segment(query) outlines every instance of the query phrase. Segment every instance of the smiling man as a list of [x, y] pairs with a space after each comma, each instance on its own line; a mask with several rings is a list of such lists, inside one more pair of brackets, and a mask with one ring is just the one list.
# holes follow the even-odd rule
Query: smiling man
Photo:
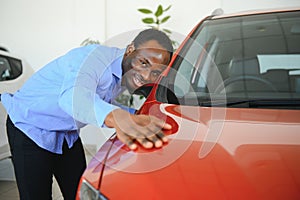
[[170, 59], [170, 55], [158, 41], [154, 40], [149, 40], [151, 41], [147, 41], [135, 48], [135, 44], [134, 42], [128, 46], [122, 63], [123, 69], [123, 78], [122, 83], [126, 85], [127, 89], [132, 92], [139, 87], [147, 83], [154, 82], [166, 67]]
[[157, 118], [150, 116], [131, 114], [110, 102], [120, 93], [122, 85], [132, 92], [142, 85], [156, 81], [170, 61], [173, 49], [170, 39], [161, 31], [153, 29], [148, 29], [139, 33], [126, 49], [121, 49], [97, 45], [90, 45], [73, 49], [66, 54], [54, 60], [39, 70], [14, 94], [5, 93], [1, 96], [2, 102], [8, 113], [7, 124], [7, 130], [18, 187], [21, 199], [51, 199], [52, 176], [54, 175], [65, 199], [74, 199], [79, 179], [86, 166], [85, 156], [79, 134], [80, 129], [89, 123], [100, 127], [104, 126], [116, 129], [117, 137], [132, 150], [137, 149], [137, 143], [146, 148], [160, 148], [167, 139], [161, 129], [171, 129], [170, 125]]

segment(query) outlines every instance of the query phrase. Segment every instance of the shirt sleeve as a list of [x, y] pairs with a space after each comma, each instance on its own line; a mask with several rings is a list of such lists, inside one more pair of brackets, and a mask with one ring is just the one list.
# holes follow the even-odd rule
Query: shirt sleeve
[[114, 100], [113, 105], [114, 105], [132, 114], [135, 114], [137, 110], [134, 108], [123, 105], [115, 101]]
[[[105, 101], [99, 97], [96, 92], [97, 87], [99, 88], [108, 89], [109, 85], [111, 85], [112, 77], [109, 72], [108, 63], [109, 65], [108, 56], [97, 48], [84, 52], [76, 51], [71, 53], [67, 57], [60, 61], [60, 64], [68, 65], [61, 89], [59, 100], [59, 106], [74, 119], [82, 123], [95, 125], [100, 127], [102, 126], [107, 115], [113, 110], [118, 108], [120, 108]], [[101, 82], [102, 85], [97, 85]]]

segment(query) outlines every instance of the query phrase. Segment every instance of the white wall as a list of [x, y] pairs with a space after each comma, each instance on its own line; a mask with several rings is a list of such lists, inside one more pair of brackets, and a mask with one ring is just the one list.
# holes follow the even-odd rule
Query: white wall
[[25, 58], [29, 63], [36, 70], [54, 58], [64, 53], [71, 48], [78, 46], [85, 38], [92, 37], [104, 39], [104, 24], [105, 18], [104, 5], [104, 0], [17, 0], [0, 0], [0, 45], [7, 47], [11, 51]]
[[0, 45], [7, 47], [9, 50], [25, 58], [36, 71], [45, 64], [70, 49], [79, 46], [84, 39], [89, 38], [96, 39], [104, 43], [109, 39], [109, 44], [114, 45], [122, 46], [127, 44], [127, 40], [131, 40], [137, 31], [145, 27], [141, 20], [144, 15], [136, 10], [139, 8], [144, 8], [155, 9], [160, 2], [164, 6], [173, 5], [168, 13], [171, 17], [164, 27], [172, 30], [176, 40], [180, 40], [184, 36], [197, 24], [199, 20], [208, 15], [216, 8], [222, 7], [227, 12], [263, 8], [295, 6], [300, 6], [300, 0], [251, 0], [247, 1], [235, 0], [212, 0], [210, 1], [198, 0], [173, 1], [169, 0], [159, 1], [137, 0], [44, 0], [0, 0]]

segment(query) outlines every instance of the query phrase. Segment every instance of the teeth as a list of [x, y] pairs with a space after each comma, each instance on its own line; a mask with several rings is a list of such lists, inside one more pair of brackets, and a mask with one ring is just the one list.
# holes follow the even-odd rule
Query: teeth
[[135, 75], [134, 77], [134, 81], [137, 86], [142, 86], [143, 84], [143, 80], [142, 82], [138, 75]]

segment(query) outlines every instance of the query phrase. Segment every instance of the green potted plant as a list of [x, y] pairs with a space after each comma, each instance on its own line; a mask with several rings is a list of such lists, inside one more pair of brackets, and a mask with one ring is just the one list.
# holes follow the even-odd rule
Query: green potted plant
[[169, 20], [171, 16], [170, 15], [164, 16], [164, 15], [171, 7], [171, 5], [164, 9], [162, 5], [158, 5], [158, 6], [155, 11], [145, 8], [139, 8], [138, 11], [142, 13], [148, 15], [144, 18], [142, 18], [142, 22], [151, 27], [157, 29], [164, 31], [166, 33], [171, 34], [171, 31], [167, 29], [163, 28], [161, 30], [161, 25], [165, 23]]
[[[146, 15], [143, 19], [142, 17], [142, 22], [146, 25], [152, 28], [160, 30], [164, 32], [170, 37], [172, 33], [172, 31], [166, 28], [163, 28], [162, 25], [164, 25], [171, 17], [171, 16], [166, 14], [167, 10], [168, 12], [172, 6], [173, 5], [170, 5], [165, 8], [160, 4], [153, 10], [151, 10], [147, 8], [139, 8], [138, 11]], [[178, 42], [173, 40], [172, 39], [172, 43], [175, 48], [178, 44]]]

